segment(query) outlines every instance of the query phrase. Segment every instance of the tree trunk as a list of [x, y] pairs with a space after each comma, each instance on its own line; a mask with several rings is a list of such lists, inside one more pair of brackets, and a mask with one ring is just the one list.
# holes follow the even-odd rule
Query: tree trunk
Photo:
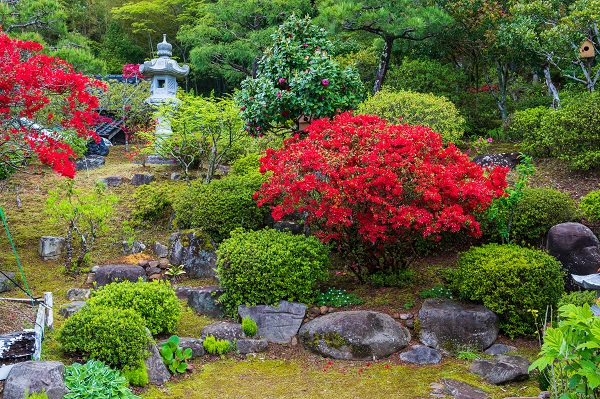
[[549, 94], [553, 97], [552, 106], [555, 110], [556, 109], [560, 108], [560, 100], [558, 91], [552, 81], [551, 75], [550, 73], [549, 64], [545, 64], [543, 68], [543, 71], [545, 79]]
[[384, 37], [384, 45], [382, 53], [380, 57], [380, 61], [376, 75], [373, 91], [374, 94], [381, 90], [389, 65], [391, 57], [391, 53], [394, 40], [393, 37]]

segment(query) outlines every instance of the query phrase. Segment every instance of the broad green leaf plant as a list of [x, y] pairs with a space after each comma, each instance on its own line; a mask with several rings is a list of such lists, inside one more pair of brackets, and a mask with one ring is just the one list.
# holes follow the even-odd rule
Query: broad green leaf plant
[[600, 317], [596, 317], [588, 304], [579, 307], [570, 303], [559, 308], [559, 322], [557, 327], [550, 327], [545, 330], [540, 356], [530, 367], [530, 371], [536, 369], [547, 374], [549, 379], [552, 398], [561, 399], [600, 399], [600, 370], [598, 366], [600, 362]]

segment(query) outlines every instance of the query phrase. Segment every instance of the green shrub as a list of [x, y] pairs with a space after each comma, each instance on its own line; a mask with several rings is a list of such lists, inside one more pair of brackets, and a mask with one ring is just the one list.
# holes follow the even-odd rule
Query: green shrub
[[582, 215], [592, 222], [600, 221], [600, 190], [591, 192], [584, 196], [579, 205]]
[[141, 225], [145, 222], [156, 222], [156, 220], [161, 220], [169, 218], [173, 212], [172, 203], [178, 192], [177, 186], [172, 183], [159, 184], [153, 181], [152, 183], [139, 186], [135, 191], [133, 197], [135, 205], [132, 208], [131, 217], [136, 224]]
[[368, 276], [368, 280], [369, 280], [373, 287], [398, 287], [400, 288], [405, 287], [410, 284], [415, 274], [413, 270], [409, 269], [398, 269], [391, 271], [383, 271], [377, 272]]
[[145, 349], [149, 338], [147, 334], [144, 321], [139, 314], [130, 309], [121, 309], [104, 306], [94, 306], [86, 305], [83, 309], [67, 319], [57, 335], [57, 339], [61, 344], [64, 351], [70, 353], [79, 353], [90, 359], [97, 359], [113, 367], [121, 368], [127, 365], [137, 367], [145, 356]]
[[144, 325], [154, 334], [169, 332], [173, 331], [179, 321], [181, 314], [181, 305], [169, 283], [159, 281], [149, 282], [140, 281], [135, 283], [127, 281], [109, 284], [99, 289], [93, 293], [92, 297], [88, 300], [88, 304], [92, 306], [100, 305], [110, 307], [124, 309], [132, 309], [141, 316], [144, 321]]
[[147, 368], [144, 361], [141, 361], [137, 367], [127, 366], [124, 367], [121, 372], [123, 376], [127, 379], [129, 385], [141, 387], [145, 387], [149, 383], [149, 379], [148, 375]]
[[528, 135], [540, 128], [541, 122], [545, 115], [552, 112], [551, 108], [544, 106], [532, 108], [517, 111], [510, 116], [503, 127], [503, 129], [507, 136], [514, 140], [521, 140]]
[[217, 252], [217, 274], [221, 285], [225, 292], [218, 300], [224, 305], [227, 314], [235, 317], [238, 305], [244, 304], [253, 306], [258, 304], [275, 305], [281, 300], [296, 301], [309, 304], [315, 301], [315, 287], [318, 281], [327, 280], [328, 248], [314, 237], [297, 236], [271, 229], [256, 231], [246, 231], [237, 228], [231, 234], [231, 238], [223, 241]]
[[339, 289], [333, 288], [328, 288], [326, 292], [322, 293], [319, 293], [317, 300], [317, 306], [340, 307], [345, 306], [349, 306], [363, 303], [363, 300], [357, 297], [356, 295], [347, 293], [346, 290]]
[[[523, 196], [515, 206], [510, 225], [510, 235], [511, 243], [524, 244], [539, 244], [544, 241], [550, 228], [556, 224], [575, 220], [577, 214], [577, 210], [574, 202], [568, 194], [554, 189], [546, 188], [523, 188]], [[486, 234], [490, 234], [493, 238], [499, 240], [500, 238], [495, 228], [494, 222], [488, 221], [483, 221], [483, 229]], [[500, 212], [508, 212], [508, 209], [501, 209]]]
[[358, 114], [367, 114], [376, 115], [393, 123], [397, 124], [400, 117], [403, 124], [428, 126], [434, 131], [440, 134], [445, 142], [457, 142], [463, 137], [465, 121], [454, 105], [444, 97], [439, 97], [434, 95], [407, 91], [396, 91], [382, 90], [360, 105], [357, 111]]
[[550, 111], [542, 117], [540, 126], [525, 136], [522, 143], [523, 151], [535, 155], [549, 155], [566, 161], [570, 168], [577, 170], [588, 170], [600, 167], [600, 93], [596, 91], [591, 93], [583, 93], [565, 101], [560, 109]]
[[258, 174], [259, 172], [260, 163], [259, 161], [263, 154], [256, 153], [252, 153], [238, 159], [232, 163], [232, 174], [241, 176], [243, 175]]
[[94, 360], [90, 360], [83, 365], [76, 363], [66, 367], [65, 380], [65, 384], [69, 391], [62, 399], [139, 399], [139, 397], [133, 394], [128, 386], [127, 379], [117, 371], [112, 369], [100, 361]]
[[395, 90], [403, 90], [424, 93], [431, 93], [438, 96], [442, 96], [455, 101], [458, 92], [463, 90], [467, 79], [461, 69], [448, 64], [443, 64], [436, 60], [430, 59], [425, 57], [414, 60], [405, 57], [400, 65], [391, 67], [386, 77], [386, 82], [384, 87], [388, 87]]
[[229, 236], [230, 231], [238, 227], [254, 230], [262, 227], [265, 213], [269, 210], [257, 206], [252, 197], [262, 184], [265, 178], [259, 174], [251, 174], [244, 176], [237, 176], [233, 175], [222, 179], [213, 181], [207, 185], [200, 182], [194, 182], [184, 190], [174, 204], [177, 225], [181, 228], [200, 228], [212, 237], [214, 241], [219, 243]]
[[450, 288], [457, 292], [460, 298], [480, 302], [499, 316], [501, 329], [511, 337], [519, 335], [535, 335], [537, 330], [532, 311], [537, 311], [539, 315], [545, 312], [547, 305], [555, 306], [564, 291], [564, 282], [561, 264], [553, 257], [541, 251], [510, 245], [489, 244], [479, 247], [474, 247], [458, 255], [457, 270], [449, 274]]
[[205, 337], [203, 343], [203, 347], [207, 353], [212, 354], [222, 355], [230, 351], [231, 347], [231, 343], [227, 340], [216, 339], [213, 335], [209, 335]]
[[255, 321], [248, 317], [244, 317], [241, 324], [242, 326], [242, 330], [247, 337], [254, 337], [256, 334], [258, 329], [257, 325]]
[[557, 307], [559, 308], [565, 305], [571, 304], [580, 307], [586, 304], [593, 306], [596, 302], [596, 296], [595, 291], [585, 290], [587, 291], [576, 291], [568, 293], [564, 293], [558, 302]]

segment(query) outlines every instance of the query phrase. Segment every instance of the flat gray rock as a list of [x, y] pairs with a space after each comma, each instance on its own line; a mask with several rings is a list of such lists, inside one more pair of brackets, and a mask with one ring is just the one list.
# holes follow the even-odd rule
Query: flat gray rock
[[436, 364], [440, 362], [443, 356], [436, 350], [422, 345], [415, 345], [408, 350], [400, 354], [400, 359], [405, 362], [422, 365], [425, 364]]
[[59, 314], [66, 318], [67, 318], [71, 316], [81, 310], [82, 308], [86, 303], [85, 301], [73, 301], [75, 302], [66, 303], [61, 305], [58, 311]]
[[485, 354], [494, 356], [501, 355], [502, 355], [509, 352], [513, 352], [517, 350], [517, 348], [513, 346], [502, 344], [495, 344], [485, 350]]
[[503, 384], [515, 381], [521, 381], [529, 378], [528, 369], [531, 364], [528, 360], [520, 356], [499, 355], [491, 359], [476, 359], [471, 365], [469, 369], [470, 372], [481, 376], [485, 378], [487, 382], [497, 385]]
[[270, 342], [281, 343], [290, 343], [292, 337], [297, 335], [306, 313], [307, 306], [300, 303], [284, 301], [280, 301], [277, 306], [268, 306], [264, 305], [250, 306], [242, 305], [238, 306], [238, 313], [241, 318], [248, 317], [255, 321], [258, 328], [257, 335], [266, 339]]
[[38, 248], [38, 254], [43, 261], [54, 260], [58, 260], [61, 255], [65, 245], [65, 240], [63, 237], [51, 236], [42, 236], [39, 241]]
[[143, 267], [136, 265], [109, 265], [98, 268], [94, 275], [97, 288], [113, 282], [125, 281], [126, 280], [133, 282], [137, 282], [140, 278], [144, 281], [146, 281], [146, 274]]
[[0, 292], [10, 291], [9, 290], [15, 285], [10, 281], [12, 280], [14, 281], [16, 277], [16, 273], [14, 272], [4, 272], [4, 274], [0, 274]]
[[406, 347], [410, 341], [410, 334], [406, 328], [402, 326], [387, 314], [369, 311], [341, 311], [327, 314], [310, 321], [302, 326], [299, 332], [299, 337], [303, 345], [310, 350], [323, 356], [347, 360], [361, 360], [386, 357]]
[[91, 289], [77, 288], [72, 288], [68, 290], [66, 294], [66, 298], [70, 301], [83, 301], [90, 298], [91, 293]]
[[240, 354], [244, 354], [265, 352], [268, 347], [268, 341], [265, 339], [248, 339], [244, 338], [246, 339], [241, 339], [237, 340], [236, 345], [237, 350]]
[[236, 340], [246, 338], [242, 330], [241, 324], [237, 323], [222, 322], [218, 322], [204, 327], [201, 332], [201, 339], [205, 339], [209, 335], [213, 335], [216, 339], [227, 340], [230, 342], [234, 342]]
[[150, 174], [134, 174], [131, 180], [131, 184], [134, 186], [140, 186], [142, 185], [149, 184], [154, 180], [154, 176]]
[[490, 397], [486, 393], [479, 389], [461, 381], [450, 379], [444, 379], [442, 383], [443, 383], [446, 392], [454, 397], [454, 399], [486, 399]]

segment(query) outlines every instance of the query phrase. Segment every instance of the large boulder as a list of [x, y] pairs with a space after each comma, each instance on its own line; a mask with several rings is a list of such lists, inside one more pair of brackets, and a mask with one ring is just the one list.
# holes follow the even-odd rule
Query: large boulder
[[355, 359], [360, 360], [386, 357], [406, 347], [410, 341], [410, 332], [398, 323], [389, 315], [371, 311], [344, 311], [327, 314], [311, 321], [302, 326], [299, 332], [300, 339], [304, 346], [318, 354], [329, 357], [348, 360]]
[[28, 362], [19, 363], [14, 366], [8, 375], [4, 385], [3, 399], [21, 399], [26, 397], [24, 392], [33, 393], [39, 393], [43, 391], [46, 393], [49, 399], [61, 399], [65, 394], [69, 392], [64, 383], [65, 369], [64, 365], [60, 362], [56, 361], [26, 361]]
[[146, 274], [143, 267], [135, 265], [108, 265], [99, 268], [95, 273], [95, 281], [97, 287], [101, 287], [110, 283], [128, 280], [132, 282], [137, 282], [140, 278], [145, 281], [146, 279]]
[[466, 304], [447, 299], [426, 299], [423, 304], [418, 315], [420, 326], [420, 340], [423, 344], [448, 353], [454, 352], [465, 346], [475, 348], [481, 352], [493, 344], [497, 337], [499, 330], [498, 317], [490, 310], [482, 305]]
[[52, 260], [58, 260], [64, 248], [65, 244], [65, 240], [63, 237], [49, 236], [42, 236], [39, 241], [38, 250], [39, 255], [43, 261]]
[[[549, 230], [547, 238], [547, 249], [548, 253], [558, 259], [562, 264], [567, 274], [586, 275], [596, 273], [600, 267], [600, 241], [589, 228], [579, 223], [569, 222], [555, 225]], [[566, 287], [572, 289], [574, 288], [573, 282], [569, 282]]]
[[150, 184], [153, 180], [154, 182], [154, 176], [150, 174], [134, 174], [131, 180], [131, 184], [134, 186], [139, 186], [147, 184]]
[[172, 234], [169, 241], [168, 260], [173, 265], [183, 265], [187, 276], [191, 277], [208, 278], [212, 278], [216, 276], [215, 267], [216, 269], [216, 245], [209, 235], [199, 229], [192, 229], [179, 232]]
[[306, 313], [306, 305], [299, 303], [284, 301], [280, 301], [277, 306], [268, 306], [264, 305], [250, 306], [242, 305], [238, 306], [238, 313], [241, 318], [250, 317], [258, 326], [257, 335], [268, 340], [269, 342], [282, 343], [290, 343], [292, 338], [297, 334], [299, 330]]
[[514, 356], [501, 355], [488, 359], [478, 359], [474, 360], [469, 369], [470, 372], [481, 376], [485, 378], [487, 382], [497, 385], [503, 384], [515, 381], [519, 381], [529, 378], [528, 369], [531, 364], [528, 360], [520, 356]]
[[234, 342], [236, 340], [246, 338], [242, 330], [241, 324], [237, 323], [221, 322], [217, 322], [206, 326], [201, 330], [200, 338], [204, 340], [207, 336], [211, 335], [218, 339], [222, 340], [226, 340], [230, 342]]
[[208, 287], [190, 288], [187, 292], [188, 306], [193, 309], [199, 314], [215, 318], [219, 318], [224, 316], [224, 312], [222, 306], [216, 302], [224, 292], [224, 290], [217, 286], [206, 286]]

